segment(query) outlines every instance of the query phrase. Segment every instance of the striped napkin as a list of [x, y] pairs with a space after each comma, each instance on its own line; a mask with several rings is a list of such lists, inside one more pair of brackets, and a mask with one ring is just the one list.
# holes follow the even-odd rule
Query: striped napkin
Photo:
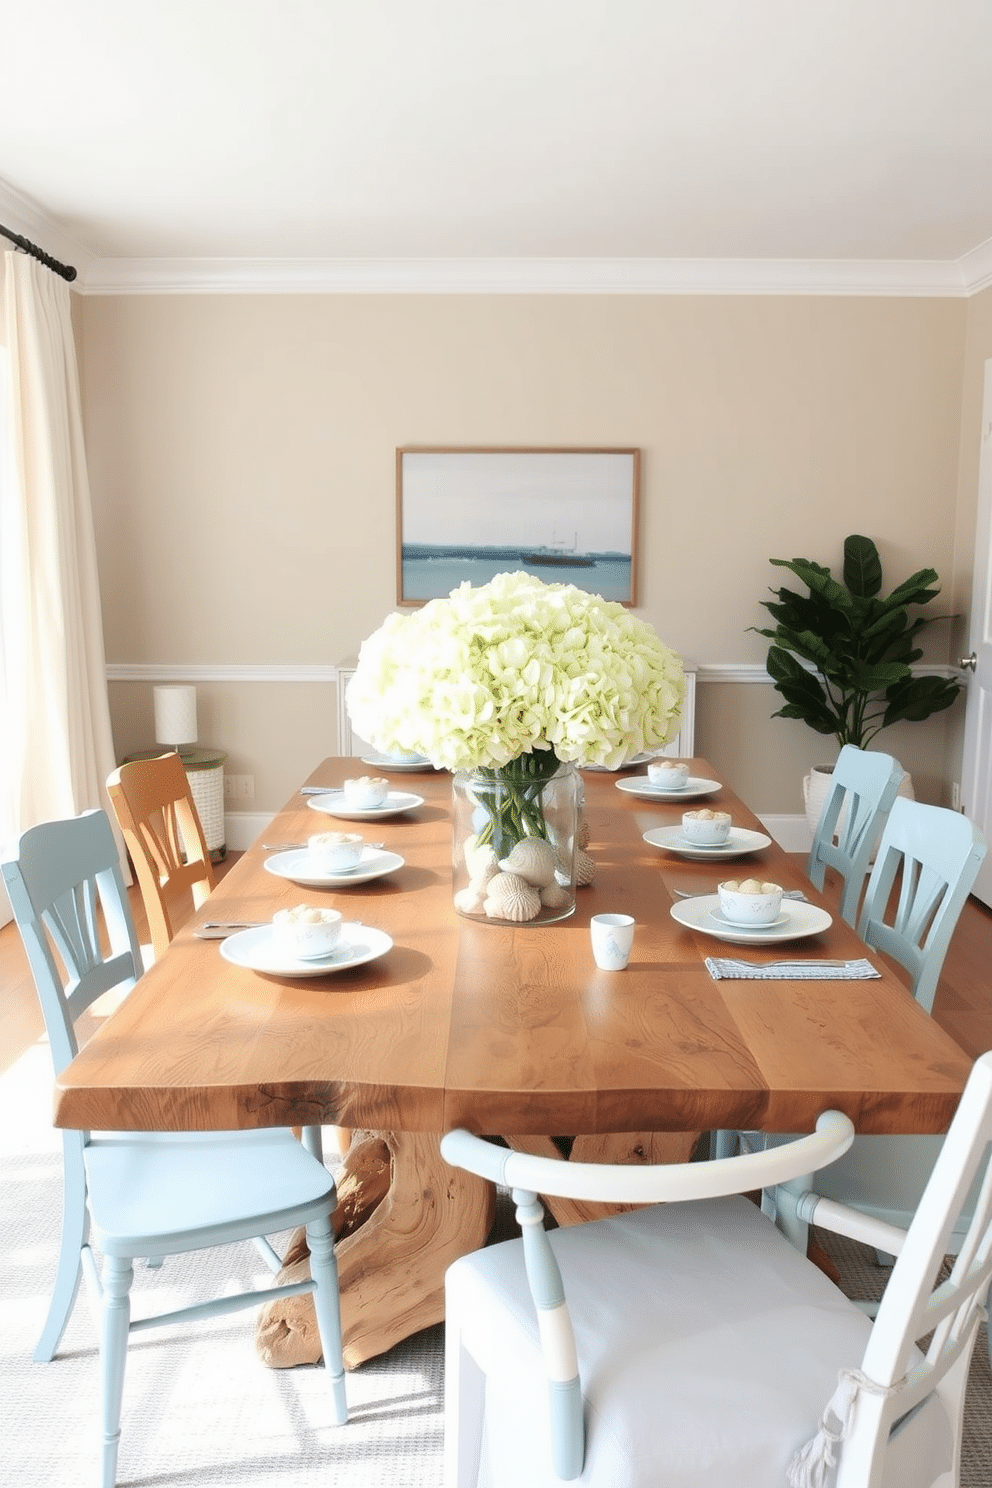
[[851, 980], [879, 978], [881, 974], [867, 959], [857, 959], [845, 962], [829, 962], [810, 960], [778, 961], [761, 964], [735, 959], [706, 957], [705, 965], [713, 979], [822, 980]]

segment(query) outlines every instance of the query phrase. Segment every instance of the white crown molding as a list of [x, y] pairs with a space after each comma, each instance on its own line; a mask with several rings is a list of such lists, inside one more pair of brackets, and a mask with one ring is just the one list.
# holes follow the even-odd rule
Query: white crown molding
[[52, 216], [0, 178], [0, 214], [4, 224], [78, 270], [73, 289], [84, 294], [394, 294], [807, 295], [934, 297], [969, 297], [992, 284], [992, 239], [956, 260], [935, 260], [567, 258], [297, 259], [225, 258], [115, 258], [92, 255]]
[[959, 261], [969, 296], [976, 294], [992, 285], [992, 238], [972, 250]]
[[696, 295], [822, 295], [885, 297], [965, 297], [971, 292], [960, 263], [950, 261], [746, 260], [620, 258], [535, 259], [531, 258], [467, 259], [187, 259], [92, 259], [78, 287], [83, 294], [373, 294]]

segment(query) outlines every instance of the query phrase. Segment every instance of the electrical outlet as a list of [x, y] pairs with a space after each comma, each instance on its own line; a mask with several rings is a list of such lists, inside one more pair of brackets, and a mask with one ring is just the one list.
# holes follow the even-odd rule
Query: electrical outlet
[[249, 775], [243, 775], [225, 774], [224, 781], [224, 794], [225, 800], [249, 800], [254, 798], [254, 777]]
[[951, 801], [952, 809], [957, 812], [961, 812], [961, 797], [960, 782], [954, 781], [951, 787]]

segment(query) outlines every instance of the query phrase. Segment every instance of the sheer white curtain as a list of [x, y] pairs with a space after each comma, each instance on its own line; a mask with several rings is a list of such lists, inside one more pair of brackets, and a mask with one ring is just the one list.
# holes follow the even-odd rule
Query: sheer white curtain
[[67, 284], [42, 265], [21, 253], [5, 252], [0, 259], [0, 844], [7, 843], [31, 824], [106, 804], [103, 783], [115, 764], [109, 712], [95, 545], [84, 451], [78, 379]]

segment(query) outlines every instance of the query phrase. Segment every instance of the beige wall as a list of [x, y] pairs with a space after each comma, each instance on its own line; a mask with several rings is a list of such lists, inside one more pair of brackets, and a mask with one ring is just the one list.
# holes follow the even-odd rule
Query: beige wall
[[[777, 577], [767, 558], [800, 554], [836, 565], [845, 534], [861, 530], [877, 539], [890, 588], [919, 566], [934, 565], [960, 604], [970, 524], [966, 459], [980, 344], [991, 347], [992, 294], [975, 300], [764, 297], [246, 296], [85, 297], [77, 307], [88, 451], [110, 663], [331, 665], [355, 651], [395, 603], [394, 448], [414, 443], [637, 446], [642, 450], [641, 612], [678, 651], [702, 664], [762, 663], [766, 645], [746, 628], [763, 620], [759, 602]], [[255, 810], [275, 808], [304, 771], [334, 749], [334, 699], [318, 684], [200, 683], [201, 739], [230, 751], [229, 770], [256, 776]], [[703, 672], [696, 743], [764, 813], [799, 811], [799, 775], [835, 747], [797, 723], [771, 719], [779, 697], [769, 686], [707, 683]], [[939, 800], [954, 765], [954, 723], [946, 714], [887, 740], [919, 779], [918, 795]], [[110, 691], [118, 752], [151, 742], [151, 684], [117, 683]], [[936, 629], [928, 659], [944, 661], [953, 649], [950, 625]]]

